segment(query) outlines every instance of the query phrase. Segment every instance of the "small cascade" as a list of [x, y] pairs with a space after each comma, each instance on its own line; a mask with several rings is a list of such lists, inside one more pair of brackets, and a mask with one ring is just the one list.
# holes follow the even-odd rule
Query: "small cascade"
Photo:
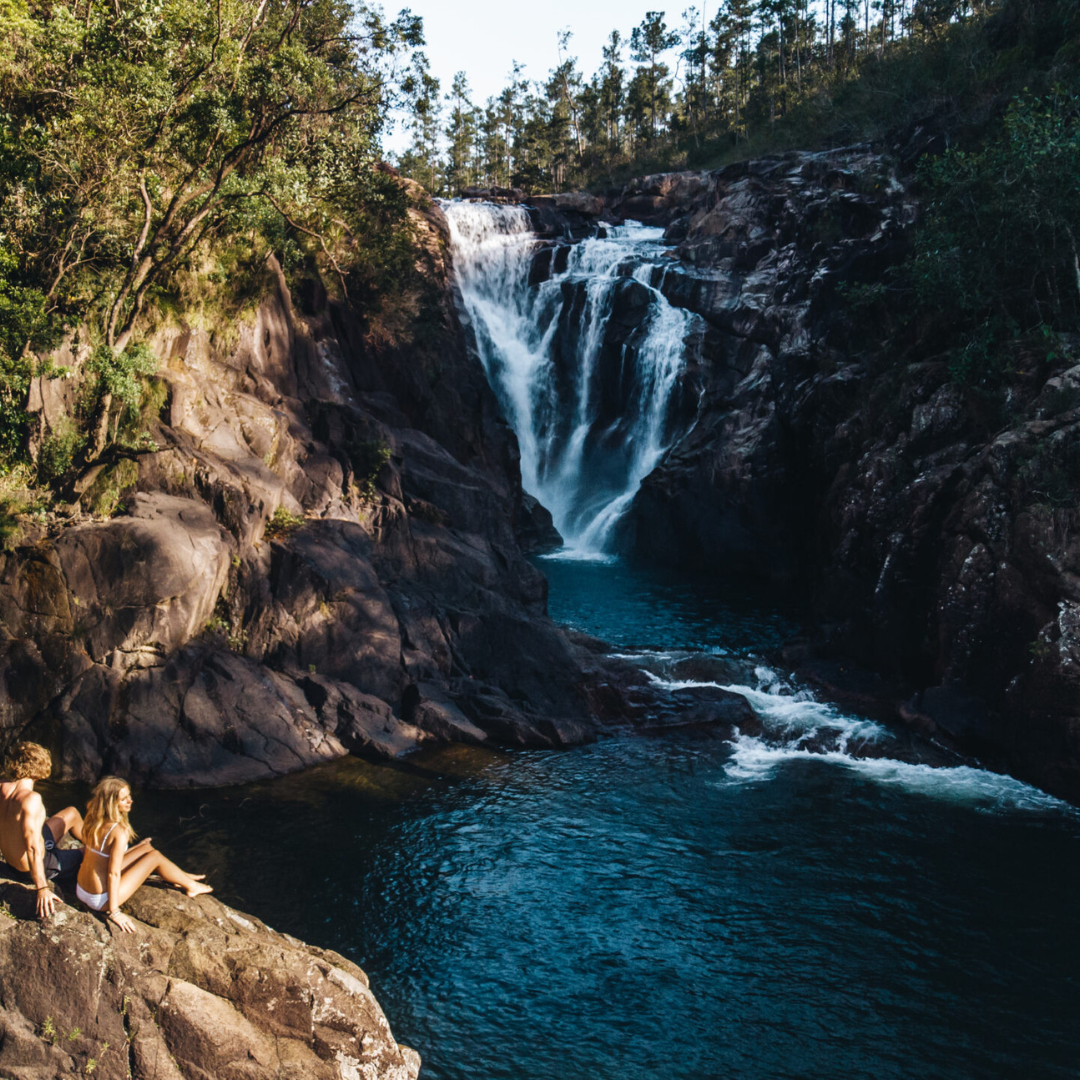
[[485, 370], [520, 444], [523, 487], [549, 509], [565, 544], [563, 558], [604, 558], [610, 547], [616, 524], [630, 505], [644, 477], [655, 468], [676, 435], [670, 409], [685, 367], [686, 343], [697, 317], [671, 306], [651, 284], [663, 230], [629, 223], [567, 248], [541, 249], [525, 209], [481, 203], [443, 202], [449, 223], [456, 274]]

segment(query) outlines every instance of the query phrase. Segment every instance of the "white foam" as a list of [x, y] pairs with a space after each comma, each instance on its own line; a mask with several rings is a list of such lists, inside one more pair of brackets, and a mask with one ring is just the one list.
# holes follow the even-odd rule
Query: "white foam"
[[727, 684], [719, 688], [744, 696], [769, 729], [778, 734], [787, 734], [801, 738], [825, 730], [831, 730], [850, 738], [876, 739], [891, 737], [886, 729], [872, 721], [843, 713], [831, 704], [818, 701], [806, 690], [790, 693], [777, 693], [736, 684]]
[[618, 556], [580, 547], [564, 547], [555, 551], [546, 553], [538, 557], [543, 560], [562, 562], [585, 562], [606, 565], [611, 565], [618, 562]]
[[760, 683], [755, 687], [739, 684], [724, 684], [714, 681], [670, 680], [646, 673], [655, 686], [672, 691], [696, 688], [713, 688], [739, 694], [745, 698], [762, 721], [769, 735], [798, 748], [812, 737], [826, 737], [845, 744], [855, 739], [874, 740], [891, 737], [888, 731], [870, 720], [845, 714], [829, 703], [817, 701], [809, 690], [792, 688], [773, 669], [759, 665], [754, 672]]
[[910, 793], [976, 807], [985, 810], [1057, 810], [1075, 814], [1076, 810], [1065, 802], [1009, 776], [969, 766], [940, 767], [904, 762], [889, 758], [864, 758], [854, 756], [842, 749], [817, 751], [790, 745], [770, 745], [758, 737], [738, 734], [731, 740], [732, 756], [724, 771], [731, 781], [761, 781], [770, 779], [780, 764], [797, 760], [826, 763], [852, 771], [881, 785], [897, 787]]

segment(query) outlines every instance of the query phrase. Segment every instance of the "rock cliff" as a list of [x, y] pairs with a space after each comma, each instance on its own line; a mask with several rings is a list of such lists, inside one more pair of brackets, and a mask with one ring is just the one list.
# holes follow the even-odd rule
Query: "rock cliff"
[[143, 1080], [416, 1080], [420, 1066], [419, 1054], [397, 1044], [360, 968], [336, 953], [308, 946], [228, 907], [208, 895], [193, 900], [154, 882], [143, 887], [124, 907], [137, 920], [135, 933], [124, 933], [97, 917], [63, 904], [46, 923], [34, 920], [34, 892], [18, 883], [0, 882], [0, 1074], [15, 1080], [46, 1080], [74, 1076]]
[[[902, 323], [864, 291], [903, 258], [919, 209], [910, 184], [910, 145], [897, 145], [890, 155], [859, 147], [821, 153], [796, 153], [734, 165], [717, 172], [668, 174], [644, 178], [593, 203], [564, 196], [541, 202], [534, 212], [537, 229], [555, 248], [537, 258], [550, 262], [584, 230], [629, 217], [666, 228], [668, 265], [654, 270], [652, 282], [671, 302], [700, 314], [709, 326], [687, 369], [681, 437], [644, 483], [623, 526], [622, 548], [647, 560], [768, 581], [801, 600], [813, 630], [786, 657], [833, 692], [886, 710], [953, 746], [1075, 801], [1080, 797], [1080, 555], [1075, 539], [1080, 518], [1080, 370], [1076, 342], [1062, 342], [1054, 359], [1021, 343], [1010, 387], [994, 393], [958, 385], [934, 348], [933, 334]], [[861, 682], [857, 693], [837, 674], [839, 657], [857, 661], [882, 677]]]
[[[455, 311], [446, 258], [445, 221], [431, 205], [416, 214], [422, 272], [430, 294], [419, 332], [400, 344], [374, 343], [360, 309], [328, 300], [318, 281], [299, 273], [291, 288], [272, 258], [265, 292], [251, 316], [232, 325], [199, 328], [179, 317], [158, 325], [147, 339], [159, 358], [161, 412], [149, 418], [136, 448], [117, 449], [78, 481], [65, 513], [25, 521], [21, 545], [0, 555], [0, 741], [23, 735], [51, 746], [59, 779], [91, 780], [113, 771], [140, 785], [177, 786], [237, 783], [288, 772], [345, 754], [398, 755], [432, 740], [498, 741], [515, 745], [558, 746], [592, 737], [593, 725], [579, 665], [568, 642], [546, 616], [546, 581], [522, 555], [515, 529], [530, 512], [520, 489], [516, 440], [504, 422]], [[75, 404], [89, 347], [76, 336], [53, 358], [70, 376], [37, 379], [30, 398], [43, 434], [60, 430]]]

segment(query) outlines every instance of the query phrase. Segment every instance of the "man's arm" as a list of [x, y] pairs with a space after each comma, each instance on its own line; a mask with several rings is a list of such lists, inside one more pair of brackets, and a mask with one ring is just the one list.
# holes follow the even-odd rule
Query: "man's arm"
[[55, 896], [45, 875], [44, 863], [45, 849], [42, 831], [46, 816], [44, 804], [39, 794], [31, 791], [24, 804], [22, 822], [30, 873], [36, 892], [36, 910], [38, 918], [44, 918], [52, 915], [55, 909]]

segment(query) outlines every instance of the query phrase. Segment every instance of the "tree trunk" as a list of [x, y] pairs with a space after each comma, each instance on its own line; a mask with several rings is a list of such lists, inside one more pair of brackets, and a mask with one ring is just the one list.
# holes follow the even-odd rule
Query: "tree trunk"
[[108, 442], [109, 417], [112, 401], [112, 393], [107, 393], [102, 398], [95, 416], [91, 441], [86, 453], [86, 462], [92, 462], [101, 456]]

